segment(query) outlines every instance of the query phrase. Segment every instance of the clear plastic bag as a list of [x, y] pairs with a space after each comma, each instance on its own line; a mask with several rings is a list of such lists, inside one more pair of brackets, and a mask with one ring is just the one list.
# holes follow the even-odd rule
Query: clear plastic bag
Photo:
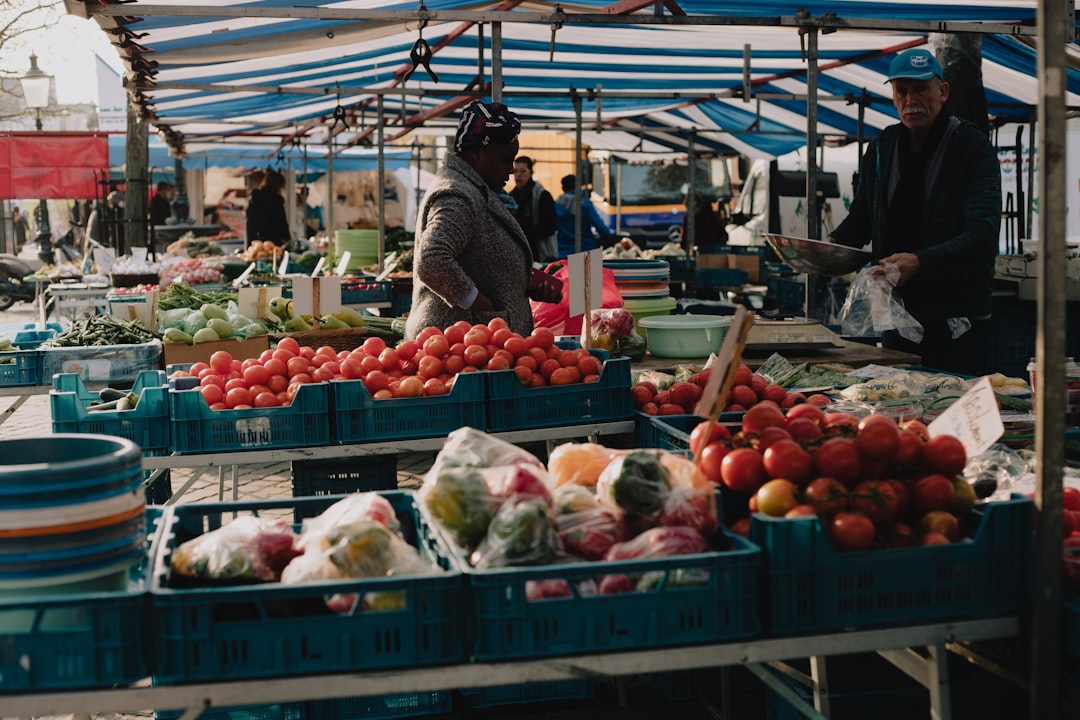
[[887, 330], [894, 330], [907, 340], [917, 343], [921, 342], [923, 335], [923, 327], [904, 307], [903, 301], [893, 290], [900, 273], [893, 264], [862, 269], [856, 276], [849, 289], [839, 317], [842, 331], [850, 336], [863, 337], [877, 335]]
[[300, 553], [296, 548], [297, 537], [289, 523], [280, 519], [241, 516], [224, 526], [181, 544], [171, 556], [172, 585], [196, 584], [201, 585], [257, 583], [278, 581], [283, 569]]
[[562, 548], [556, 525], [548, 503], [534, 496], [516, 496], [503, 503], [489, 525], [486, 535], [470, 558], [473, 565], [478, 568], [547, 564], [554, 561], [561, 552]]

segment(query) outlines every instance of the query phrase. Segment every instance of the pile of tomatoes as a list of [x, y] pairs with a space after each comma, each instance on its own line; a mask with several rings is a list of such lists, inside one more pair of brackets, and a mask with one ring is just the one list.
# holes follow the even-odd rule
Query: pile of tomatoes
[[199, 377], [200, 391], [211, 409], [240, 409], [289, 405], [299, 385], [340, 380], [360, 380], [374, 399], [381, 399], [444, 395], [450, 391], [457, 374], [487, 370], [512, 370], [527, 388], [598, 381], [603, 364], [585, 349], [564, 349], [557, 346], [551, 329], [538, 327], [527, 338], [511, 331], [504, 320], [496, 317], [488, 325], [459, 322], [443, 330], [431, 326], [421, 331], [415, 340], [404, 340], [394, 348], [378, 337], [370, 337], [352, 351], [336, 351], [328, 346], [316, 348], [300, 346], [294, 338], [283, 338], [274, 349], [265, 350], [259, 357], [241, 361], [224, 351], [215, 352], [208, 363], [196, 363], [184, 374]]
[[[711, 370], [707, 368], [701, 372], [690, 376], [684, 381], [677, 381], [661, 392], [652, 381], [641, 381], [631, 387], [634, 408], [648, 415], [669, 415], [695, 413], [703, 390], [708, 382]], [[799, 392], [789, 392], [782, 386], [769, 383], [764, 376], [754, 372], [746, 364], [740, 364], [735, 374], [727, 403], [722, 412], [741, 412], [763, 400], [770, 400], [782, 408], [789, 408], [805, 402], [822, 406], [832, 402], [828, 396], [821, 394], [806, 395]]]
[[1069, 592], [1080, 594], [1080, 489], [1066, 485], [1063, 489], [1063, 535], [1064, 567], [1063, 588]]
[[[735, 496], [747, 498], [748, 511], [779, 517], [817, 515], [838, 549], [863, 550], [878, 547], [948, 544], [961, 539], [961, 519], [975, 503], [974, 489], [961, 475], [967, 460], [964, 445], [949, 434], [932, 437], [919, 419], [898, 423], [889, 416], [875, 414], [859, 419], [848, 413], [830, 412], [809, 403], [795, 405], [785, 412], [774, 402], [761, 401], [750, 408], [743, 417], [741, 429], [733, 435], [724, 425], [716, 424], [707, 438], [708, 422], [697, 425], [689, 436], [692, 451], [703, 445], [699, 461], [703, 473]], [[747, 534], [750, 518], [742, 518], [732, 529]]]

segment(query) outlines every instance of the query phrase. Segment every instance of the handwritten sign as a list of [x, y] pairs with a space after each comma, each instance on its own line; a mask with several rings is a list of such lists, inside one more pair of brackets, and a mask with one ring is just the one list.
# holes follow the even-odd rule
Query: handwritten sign
[[[603, 258], [601, 250], [597, 249], [591, 251], [572, 254], [567, 257], [567, 266], [569, 289], [569, 317], [575, 317], [583, 314], [589, 309], [602, 307], [602, 280]], [[586, 255], [589, 255], [588, 270], [586, 270]]]
[[1005, 431], [991, 385], [988, 377], [982, 377], [966, 392], [929, 425], [928, 430], [931, 437], [943, 434], [953, 435], [961, 441], [969, 458], [982, 453], [997, 441]]
[[[315, 278], [304, 276], [294, 277], [292, 288], [293, 292], [294, 312], [299, 315], [323, 315], [335, 313], [341, 310], [341, 278], [336, 276], [326, 276]], [[317, 303], [315, 287], [318, 282]]]

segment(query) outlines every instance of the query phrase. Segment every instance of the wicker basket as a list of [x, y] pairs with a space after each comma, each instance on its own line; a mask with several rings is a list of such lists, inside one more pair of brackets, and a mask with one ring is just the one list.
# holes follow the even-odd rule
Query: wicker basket
[[288, 337], [295, 339], [301, 346], [309, 346], [315, 348], [323, 346], [329, 346], [338, 352], [354, 350], [366, 341], [368, 330], [362, 326], [353, 328], [333, 329], [324, 329], [276, 334], [270, 334], [271, 343], [277, 343], [282, 339]]

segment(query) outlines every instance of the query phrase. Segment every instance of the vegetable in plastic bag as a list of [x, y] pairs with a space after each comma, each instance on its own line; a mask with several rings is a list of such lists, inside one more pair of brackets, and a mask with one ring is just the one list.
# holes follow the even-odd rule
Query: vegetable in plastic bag
[[502, 501], [517, 495], [537, 497], [550, 504], [555, 483], [550, 474], [540, 466], [528, 465], [522, 465], [506, 465], [490, 468], [486, 468], [481, 471], [497, 501]]
[[453, 431], [448, 435], [444, 444], [433, 463], [432, 470], [448, 467], [492, 467], [501, 465], [524, 464], [543, 466], [540, 460], [524, 449], [471, 427], [466, 426]]
[[561, 550], [558, 532], [547, 502], [535, 497], [518, 496], [503, 503], [488, 527], [486, 535], [470, 559], [474, 567], [481, 568], [544, 564], [552, 562]]
[[661, 451], [634, 450], [615, 459], [603, 471], [597, 481], [597, 495], [601, 503], [622, 513], [646, 520], [653, 520], [660, 514], [670, 489], [670, 472], [661, 462]]
[[644, 359], [646, 353], [647, 345], [646, 340], [635, 331], [631, 331], [627, 336], [619, 339], [616, 345], [615, 352], [617, 355], [626, 356], [632, 361], [640, 361]]
[[592, 508], [580, 511], [556, 514], [556, 520], [560, 539], [564, 548], [568, 552], [588, 560], [601, 560], [609, 549], [615, 544], [625, 539], [627, 533], [625, 525], [615, 513], [598, 505]]
[[701, 534], [692, 528], [679, 526], [666, 527], [666, 526], [651, 528], [630, 540], [612, 546], [604, 557], [604, 561], [631, 560], [673, 556], [708, 552], [710, 548]]
[[628, 451], [612, 449], [596, 443], [580, 443], [568, 442], [559, 445], [549, 453], [548, 464], [548, 471], [554, 478], [557, 486], [562, 486], [569, 483], [591, 487], [596, 485], [597, 479], [610, 462]]
[[686, 526], [694, 528], [704, 537], [710, 537], [719, 527], [716, 498], [716, 489], [696, 464], [689, 459], [673, 453], [664, 453], [660, 460], [670, 473], [671, 490], [665, 499], [658, 523], [668, 526]]
[[868, 267], [860, 270], [850, 287], [839, 317], [842, 331], [850, 336], [863, 337], [878, 335], [887, 330], [895, 330], [904, 338], [916, 343], [922, 342], [923, 327], [904, 307], [902, 298], [892, 291], [899, 278], [899, 270], [893, 265]]
[[364, 520], [377, 522], [393, 532], [400, 532], [400, 525], [392, 506], [386, 498], [376, 492], [352, 493], [351, 494], [326, 508], [319, 516], [303, 519], [301, 534], [301, 546], [309, 538], [326, 528], [336, 525], [345, 525]]
[[457, 545], [465, 549], [475, 548], [484, 537], [497, 508], [498, 503], [480, 469], [476, 467], [446, 467], [439, 469], [433, 466], [428, 472], [417, 496], [431, 514], [435, 522], [446, 531]]
[[326, 526], [319, 529], [306, 539], [304, 554], [290, 563], [281, 574], [281, 581], [287, 585], [311, 581], [415, 574], [434, 571], [434, 567], [419, 557], [418, 551], [381, 523], [371, 520], [360, 520], [352, 523]]
[[172, 584], [240, 584], [278, 581], [283, 570], [299, 553], [295, 546], [297, 537], [289, 523], [284, 520], [251, 516], [241, 516], [224, 526], [183, 543], [176, 548], [171, 557]]

